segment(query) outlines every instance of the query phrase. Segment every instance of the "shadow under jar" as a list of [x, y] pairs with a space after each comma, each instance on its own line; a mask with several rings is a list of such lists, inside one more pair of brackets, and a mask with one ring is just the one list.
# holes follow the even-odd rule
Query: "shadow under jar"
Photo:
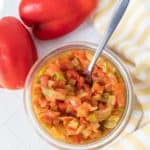
[[[35, 130], [39, 136], [50, 144], [62, 149], [77, 150], [86, 150], [99, 148], [103, 148], [113, 142], [121, 133], [129, 121], [132, 110], [133, 103], [135, 99], [130, 75], [124, 64], [116, 54], [106, 47], [101, 57], [98, 61], [96, 66], [93, 71], [93, 84], [94, 85], [86, 87], [86, 81], [84, 81], [83, 71], [87, 65], [85, 62], [87, 58], [87, 64], [92, 56], [92, 54], [96, 48], [96, 44], [85, 42], [74, 42], [60, 47], [52, 51], [43, 58], [35, 63], [28, 75], [25, 85], [24, 98], [24, 102], [26, 113]], [[63, 59], [63, 57], [67, 57], [63, 60], [68, 60], [68, 54], [71, 64], [60, 63]], [[111, 86], [111, 84], [115, 84], [116, 81], [118, 91], [115, 92]], [[86, 58], [80, 59], [80, 52], [85, 54]], [[107, 113], [105, 117], [105, 110], [110, 108], [109, 113]], [[100, 77], [98, 79], [94, 74], [98, 73]], [[65, 68], [65, 66], [70, 66], [73, 68]], [[68, 87], [72, 89], [68, 93]], [[59, 72], [56, 65], [59, 65]], [[73, 73], [74, 69], [77, 74]], [[106, 81], [108, 85], [104, 85]], [[118, 86], [121, 82], [122, 86]], [[110, 79], [110, 86], [108, 80]]]

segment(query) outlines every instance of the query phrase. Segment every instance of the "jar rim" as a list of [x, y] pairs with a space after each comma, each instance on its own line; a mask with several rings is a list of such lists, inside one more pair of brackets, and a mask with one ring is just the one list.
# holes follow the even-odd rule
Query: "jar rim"
[[31, 123], [32, 121], [32, 126], [35, 130], [39, 136], [49, 143], [57, 147], [65, 149], [74, 150], [87, 150], [97, 148], [101, 148], [105, 146], [115, 140], [117, 136], [121, 133], [130, 118], [132, 111], [132, 109], [134, 98], [132, 81], [128, 70], [119, 57], [111, 50], [110, 50], [107, 46], [103, 52], [103, 55], [111, 62], [112, 62], [119, 71], [125, 83], [126, 89], [126, 106], [122, 116], [119, 122], [115, 128], [107, 135], [102, 138], [91, 143], [78, 145], [70, 144], [65, 143], [57, 140], [50, 136], [40, 125], [36, 118], [32, 108], [31, 101], [31, 97], [30, 93], [31, 89], [31, 83], [33, 78], [35, 74], [47, 60], [51, 58], [52, 56], [68, 50], [74, 48], [86, 48], [86, 49], [94, 51], [96, 49], [97, 45], [93, 43], [87, 42], [72, 42], [64, 45], [62, 45], [48, 53], [47, 55], [37, 61], [33, 66], [30, 71], [28, 75], [25, 83], [24, 96], [24, 105], [26, 113]]

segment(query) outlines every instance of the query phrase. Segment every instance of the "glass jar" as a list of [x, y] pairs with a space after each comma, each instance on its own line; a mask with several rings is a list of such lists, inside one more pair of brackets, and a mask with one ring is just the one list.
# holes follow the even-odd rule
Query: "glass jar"
[[127, 124], [130, 118], [130, 116], [132, 112], [133, 103], [135, 98], [133, 89], [132, 82], [130, 75], [126, 67], [118, 56], [112, 51], [108, 48], [106, 48], [103, 52], [103, 56], [105, 56], [108, 60], [114, 64], [119, 71], [125, 83], [126, 91], [126, 104], [125, 109], [121, 118], [119, 122], [115, 128], [107, 135], [99, 140], [96, 141], [92, 143], [79, 145], [69, 144], [59, 141], [50, 136], [40, 125], [36, 118], [32, 108], [31, 101], [31, 87], [34, 76], [47, 61], [48, 60], [55, 55], [63, 52], [70, 49], [70, 50], [76, 48], [83, 49], [87, 49], [93, 51], [96, 49], [97, 45], [92, 43], [84, 42], [76, 42], [65, 45], [64, 45], [52, 51], [43, 58], [37, 61], [32, 68], [29, 73], [25, 84], [24, 97], [24, 104], [26, 113], [35, 130], [42, 139], [55, 146], [56, 147], [63, 149], [74, 150], [87, 150], [99, 148], [103, 148], [115, 140], [120, 134], [123, 130]]

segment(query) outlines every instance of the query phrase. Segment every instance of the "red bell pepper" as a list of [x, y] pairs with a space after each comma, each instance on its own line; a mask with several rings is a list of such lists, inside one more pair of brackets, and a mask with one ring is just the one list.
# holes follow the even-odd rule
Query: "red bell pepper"
[[95, 8], [97, 4], [98, 0], [35, 0], [22, 0], [20, 4], [20, 9], [19, 7], [20, 15], [25, 24], [31, 27], [32, 27], [34, 35], [40, 39], [45, 40], [56, 38], [66, 34], [70, 32], [79, 26], [90, 14]]
[[23, 87], [25, 79], [29, 70], [37, 58], [37, 55], [35, 46], [28, 32], [25, 28], [21, 23], [20, 21], [13, 17], [6, 17], [1, 19], [0, 20], [0, 84], [2, 88], [14, 89], [21, 88]]

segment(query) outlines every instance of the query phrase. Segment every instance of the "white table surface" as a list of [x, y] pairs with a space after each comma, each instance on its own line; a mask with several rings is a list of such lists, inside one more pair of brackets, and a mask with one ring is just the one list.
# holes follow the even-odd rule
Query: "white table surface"
[[[4, 89], [0, 89], [0, 150], [55, 150], [55, 148], [49, 145], [39, 137], [38, 136], [34, 131], [31, 126], [31, 125], [28, 120], [25, 113], [23, 103], [23, 90], [15, 91], [9, 91]], [[39, 58], [40, 58], [47, 53], [52, 49], [55, 47], [57, 47], [62, 44], [73, 41], [88, 41], [96, 43], [99, 41], [99, 36], [95, 30], [90, 20], [88, 20], [73, 32], [61, 38], [54, 40], [45, 42], [34, 39], [35, 42], [38, 50]], [[19, 0], [0, 0], [0, 17], [6, 16], [10, 16], [10, 15], [19, 17], [18, 16], [18, 8]]]

